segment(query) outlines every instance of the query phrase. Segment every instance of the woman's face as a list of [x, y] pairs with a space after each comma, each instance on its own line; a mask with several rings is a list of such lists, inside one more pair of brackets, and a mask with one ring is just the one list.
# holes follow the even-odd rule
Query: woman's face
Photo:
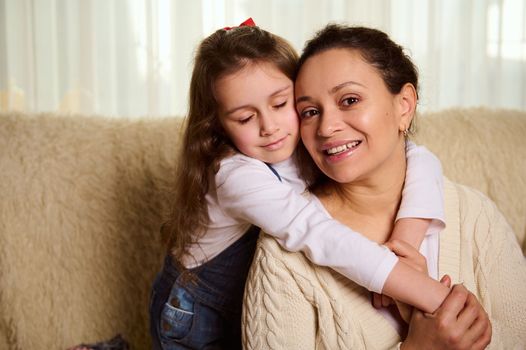
[[403, 114], [409, 106], [402, 93], [393, 95], [387, 88], [378, 70], [364, 60], [358, 51], [338, 48], [328, 50], [313, 56], [304, 63], [297, 78], [295, 88], [296, 106], [301, 122], [301, 137], [309, 153], [317, 165], [327, 176], [340, 183], [366, 179], [384, 169], [394, 166], [404, 157], [404, 139], [401, 133], [409, 124]]

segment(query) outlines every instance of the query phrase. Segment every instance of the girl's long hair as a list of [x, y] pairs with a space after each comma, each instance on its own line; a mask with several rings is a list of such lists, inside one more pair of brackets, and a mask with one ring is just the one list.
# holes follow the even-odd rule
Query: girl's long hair
[[169, 218], [162, 226], [161, 232], [176, 263], [181, 266], [181, 259], [186, 253], [189, 245], [198, 241], [205, 231], [209, 221], [206, 196], [209, 190], [214, 185], [214, 176], [219, 168], [219, 162], [227, 155], [236, 151], [220, 124], [218, 116], [218, 102], [214, 96], [214, 83], [220, 78], [238, 71], [250, 63], [267, 62], [273, 64], [283, 73], [292, 80], [295, 73], [298, 56], [292, 46], [282, 38], [256, 27], [244, 26], [227, 30], [223, 29], [217, 31], [202, 41], [197, 50], [190, 86], [189, 101], [189, 110], [185, 120], [183, 137], [175, 176], [175, 182], [172, 197], [173, 201]]

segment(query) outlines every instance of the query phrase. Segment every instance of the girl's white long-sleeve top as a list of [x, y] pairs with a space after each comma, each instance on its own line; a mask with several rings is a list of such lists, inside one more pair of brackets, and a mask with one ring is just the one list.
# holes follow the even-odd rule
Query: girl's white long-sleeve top
[[[220, 168], [215, 177], [215, 184], [206, 196], [209, 216], [209, 224], [206, 231], [197, 242], [189, 247], [189, 254], [182, 259], [186, 267], [191, 268], [199, 265], [215, 257], [243, 235], [251, 225], [256, 225], [268, 234], [274, 236], [282, 247], [292, 252], [301, 251], [315, 264], [330, 267], [371, 291], [380, 293], [387, 278], [394, 267], [398, 259], [389, 249], [370, 240], [346, 226], [331, 218], [310, 199], [302, 194], [305, 190], [305, 184], [300, 177], [293, 158], [271, 166], [279, 173], [281, 181], [264, 162], [239, 154], [221, 161]], [[431, 219], [431, 226], [427, 233], [438, 232], [445, 226], [442, 191], [442, 172], [440, 162], [433, 154], [423, 147], [408, 142], [406, 149], [407, 167], [402, 200], [397, 219], [408, 217]]]

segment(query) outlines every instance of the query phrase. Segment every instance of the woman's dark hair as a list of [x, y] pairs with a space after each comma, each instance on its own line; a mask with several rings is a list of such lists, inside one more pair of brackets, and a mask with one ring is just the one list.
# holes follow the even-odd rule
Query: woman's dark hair
[[[327, 50], [340, 48], [359, 51], [365, 61], [377, 69], [391, 94], [398, 94], [406, 83], [412, 84], [417, 92], [418, 98], [418, 70], [402, 47], [391, 40], [387, 34], [379, 30], [365, 27], [356, 27], [334, 24], [329, 24], [317, 33], [311, 40], [307, 41], [299, 61], [295, 77], [299, 74], [304, 63], [310, 58]], [[298, 164], [300, 168], [300, 172], [307, 182], [311, 190], [318, 188], [322, 183], [326, 183], [327, 179], [314, 163], [305, 148], [300, 141], [298, 153]], [[413, 122], [409, 131], [413, 131]]]
[[387, 34], [379, 30], [365, 27], [351, 27], [334, 24], [330, 24], [321, 30], [310, 40], [306, 44], [299, 61], [297, 71], [298, 73], [302, 66], [310, 57], [330, 49], [341, 48], [345, 48], [359, 51], [365, 60], [376, 68], [381, 74], [386, 85], [391, 93], [396, 94], [400, 92], [403, 86], [407, 83], [411, 83], [418, 92], [418, 72], [416, 67], [411, 60], [409, 56], [404, 53], [404, 49], [399, 45], [392, 41]]

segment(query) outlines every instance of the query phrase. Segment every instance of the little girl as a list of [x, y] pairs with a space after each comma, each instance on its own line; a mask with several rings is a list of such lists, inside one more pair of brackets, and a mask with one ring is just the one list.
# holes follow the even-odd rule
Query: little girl
[[[245, 280], [251, 263], [260, 229], [274, 237], [286, 250], [303, 252], [313, 263], [330, 267], [371, 291], [385, 294], [429, 312], [435, 311], [450, 290], [424, 274], [412, 268], [388, 249], [365, 238], [348, 227], [330, 218], [302, 194], [306, 187], [299, 175], [295, 163], [294, 151], [299, 140], [299, 120], [295, 109], [293, 81], [298, 57], [293, 48], [283, 39], [257, 27], [250, 20], [239, 27], [220, 29], [203, 40], [197, 51], [190, 89], [189, 110], [176, 181], [172, 218], [161, 228], [170, 245], [164, 266], [153, 285], [150, 310], [152, 339], [155, 349], [241, 349], [240, 313]], [[441, 170], [439, 161], [427, 150], [408, 142], [407, 171], [402, 202], [392, 236], [419, 247], [425, 234], [441, 230], [444, 224], [441, 193]], [[326, 150], [336, 154], [358, 146], [350, 144]], [[410, 282], [426, 289], [426, 294], [404, 286]], [[432, 193], [423, 193], [419, 188], [433, 188]]]

